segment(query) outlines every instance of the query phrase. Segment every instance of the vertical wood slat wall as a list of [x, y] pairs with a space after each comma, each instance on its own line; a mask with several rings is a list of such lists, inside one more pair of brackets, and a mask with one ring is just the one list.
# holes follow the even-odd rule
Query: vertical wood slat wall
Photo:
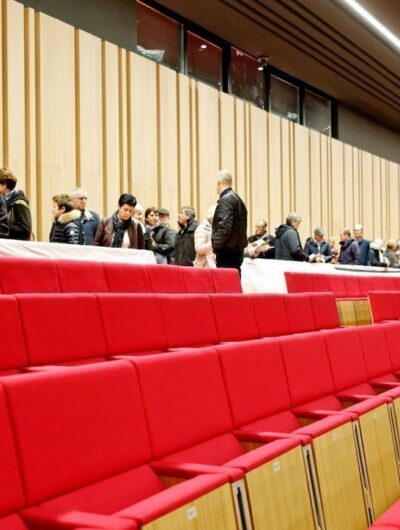
[[272, 230], [282, 222], [289, 211], [296, 210], [304, 216], [300, 234], [306, 238], [318, 224], [337, 239], [340, 228], [359, 222], [364, 224], [367, 237], [400, 238], [399, 180], [400, 166], [261, 110], [250, 104], [196, 81], [41, 13], [37, 13], [13, 0], [2, 0], [1, 21], [0, 87], [2, 94], [0, 109], [0, 164], [9, 166], [18, 176], [21, 189], [25, 189], [31, 202], [36, 239], [47, 240], [51, 222], [51, 197], [79, 185], [88, 190], [91, 208], [107, 216], [115, 209], [119, 193], [131, 191], [145, 207], [153, 205], [169, 208], [175, 223], [179, 206], [194, 205], [201, 220], [209, 207], [216, 202], [214, 176], [220, 168], [230, 169], [234, 175], [236, 188], [247, 204], [249, 212], [249, 233], [258, 218], [266, 218]]

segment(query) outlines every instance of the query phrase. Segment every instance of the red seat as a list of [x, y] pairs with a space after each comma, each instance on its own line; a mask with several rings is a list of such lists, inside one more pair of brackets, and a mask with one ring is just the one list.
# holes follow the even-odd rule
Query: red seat
[[392, 375], [393, 367], [385, 331], [384, 325], [378, 326], [364, 326], [360, 332], [360, 338], [364, 357], [368, 376], [368, 379], [373, 382], [376, 381], [396, 381], [396, 378]]
[[319, 330], [335, 328], [339, 328], [340, 326], [339, 316], [335, 298], [333, 294], [329, 293], [312, 293], [309, 295], [313, 313], [316, 329]]
[[391, 291], [395, 289], [395, 283], [391, 277], [385, 277], [377, 275], [373, 275], [374, 290], [376, 290]]
[[331, 292], [333, 292], [335, 296], [335, 298], [346, 298], [347, 296], [347, 292], [345, 283], [344, 278], [342, 275], [336, 274], [329, 274], [327, 279], [328, 279], [330, 287]]
[[314, 291], [317, 292], [333, 292], [330, 280], [330, 274], [315, 274], [314, 277]]
[[15, 514], [14, 514], [4, 517], [0, 517], [0, 530], [28, 530], [28, 527], [27, 527], [19, 516]]
[[59, 282], [55, 260], [34, 258], [0, 257], [0, 284], [1, 292], [5, 294], [24, 293], [53, 293], [60, 292]]
[[361, 296], [361, 292], [358, 280], [358, 277], [355, 275], [348, 275], [350, 276], [343, 275], [343, 279], [345, 284], [346, 292], [348, 298], [360, 298]]
[[391, 297], [394, 309], [394, 313], [395, 319], [399, 320], [400, 318], [400, 292], [396, 291], [392, 291], [391, 293]]
[[314, 281], [315, 279], [315, 275], [311, 273], [301, 273], [285, 272], [285, 277], [287, 289], [288, 293], [300, 293], [311, 292], [315, 291]]
[[157, 295], [161, 305], [162, 318], [159, 322], [159, 327], [165, 330], [167, 344], [167, 348], [178, 348], [187, 346], [206, 345], [214, 344], [218, 342], [218, 336], [213, 311], [208, 294], [198, 294], [172, 295]]
[[150, 283], [151, 291], [154, 293], [185, 293], [185, 284], [184, 284], [182, 268], [177, 266], [169, 265], [147, 265], [147, 271]]
[[360, 275], [359, 277], [358, 275], [358, 280], [360, 291], [362, 297], [367, 297], [368, 293], [377, 290], [374, 285], [373, 278], [370, 276]]
[[104, 266], [102, 262], [69, 260], [57, 260], [57, 268], [61, 291], [65, 293], [80, 292], [107, 292], [108, 288], [104, 270]]
[[170, 488], [166, 493], [160, 479], [148, 464], [151, 458], [149, 435], [136, 373], [133, 367], [124, 361], [82, 367], [77, 370], [63, 369], [35, 374], [28, 377], [8, 378], [4, 385], [17, 441], [27, 501], [31, 507], [24, 511], [24, 519], [34, 528], [73, 528], [72, 523], [78, 526], [95, 527], [98, 520], [110, 522], [101, 528], [132, 530], [136, 525], [129, 520], [143, 525], [208, 492], [226, 481], [222, 475], [197, 477]]
[[316, 330], [316, 326], [312, 307], [309, 294], [303, 293], [298, 293], [296, 294], [292, 294], [284, 297], [284, 302], [288, 318], [289, 330], [292, 333], [298, 333]]
[[23, 331], [21, 324], [17, 302], [14, 296], [0, 295], [0, 301], [1, 329], [0, 352], [0, 376], [15, 373], [18, 368], [22, 368], [28, 366], [28, 360], [26, 352]]
[[210, 268], [186, 267], [182, 273], [185, 286], [185, 291], [188, 293], [214, 293], [215, 289], [213, 279]]
[[397, 372], [400, 370], [400, 322], [394, 322], [390, 323], [381, 324], [384, 330], [389, 352], [391, 359], [391, 363], [394, 371]]
[[158, 297], [151, 293], [143, 294], [102, 293], [97, 295], [107, 346], [108, 355], [128, 355], [162, 351], [166, 349], [167, 345], [164, 327], [162, 322], [161, 307]]
[[369, 301], [373, 319], [374, 324], [375, 323], [387, 320], [394, 320], [397, 318], [392, 293], [385, 291], [375, 291], [368, 294]]
[[275, 294], [253, 294], [251, 298], [253, 304], [256, 321], [260, 336], [264, 337], [285, 335], [289, 333], [288, 317], [285, 306], [284, 299], [287, 295]]
[[26, 340], [29, 365], [35, 365], [86, 362], [98, 360], [103, 360], [107, 352], [102, 324], [96, 298], [93, 294], [22, 294], [17, 296], [21, 319]]
[[214, 285], [214, 289], [216, 293], [241, 293], [242, 291], [239, 272], [235, 269], [218, 269], [214, 268], [210, 269], [213, 280]]
[[151, 292], [150, 284], [147, 273], [147, 266], [140, 264], [112, 263], [105, 262], [104, 267], [105, 275], [108, 287], [108, 291], [116, 293], [120, 292], [131, 293], [146, 293]]
[[210, 294], [210, 298], [214, 313], [218, 334], [219, 342], [253, 339], [259, 337], [259, 333], [256, 322], [251, 296], [242, 294]]

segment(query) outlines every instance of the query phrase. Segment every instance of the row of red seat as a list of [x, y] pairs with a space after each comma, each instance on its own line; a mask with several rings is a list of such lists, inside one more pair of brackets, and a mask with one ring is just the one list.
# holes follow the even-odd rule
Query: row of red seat
[[369, 292], [378, 290], [383, 291], [396, 290], [400, 290], [400, 277], [384, 277], [381, 275], [368, 275], [364, 273], [360, 273], [360, 275], [332, 274], [323, 274], [303, 273], [285, 272], [285, 276], [288, 293], [315, 292], [332, 292], [336, 298], [353, 298], [366, 297]]
[[368, 297], [374, 323], [390, 320], [400, 320], [400, 291], [394, 291], [390, 292], [386, 291], [377, 291], [369, 293]]
[[339, 327], [338, 314], [334, 297], [328, 293], [283, 295], [267, 294], [248, 295], [240, 294], [187, 294], [183, 295], [165, 294], [82, 294], [25, 294], [0, 296], [0, 313], [2, 317], [2, 338], [0, 342], [0, 371], [5, 375], [13, 371], [46, 364], [71, 364], [100, 361], [109, 356], [163, 352], [178, 348], [215, 344], [221, 342], [251, 339]]
[[240, 278], [237, 270], [232, 269], [185, 268], [169, 265], [152, 265], [106, 262], [20, 258], [16, 257], [0, 257], [0, 293], [7, 294], [25, 293], [88, 292], [136, 292], [140, 293], [153, 292], [186, 293], [241, 292]]
[[[311, 529], [313, 508], [309, 496], [302, 498], [301, 484], [308, 483], [305, 466], [296, 467], [293, 457], [305, 451], [311, 469], [315, 467], [318, 479], [308, 478], [323, 501], [315, 509], [327, 528], [366, 528], [368, 513], [378, 516], [400, 496], [400, 486], [394, 441], [385, 437], [390, 432], [388, 408], [400, 395], [399, 380], [396, 375], [400, 369], [400, 323], [323, 331], [222, 345], [166, 355], [153, 355], [75, 368], [62, 368], [28, 375], [3, 378], [0, 384], [0, 530], [21, 530], [25, 526], [15, 514], [21, 514], [25, 523], [34, 528], [71, 528], [75, 526], [133, 530], [136, 524], [141, 527], [204, 495], [245, 478], [247, 487], [240, 495], [248, 497], [254, 529], [272, 528], [276, 520], [281, 521], [280, 530], [289, 530], [308, 519]], [[198, 511], [199, 529], [215, 530], [237, 528], [226, 520], [205, 527]], [[180, 477], [186, 480], [166, 490], [158, 475]], [[356, 450], [361, 453], [368, 471], [360, 479]], [[363, 443], [356, 445], [352, 434], [354, 423], [360, 429]], [[245, 442], [258, 442], [262, 447], [246, 452]], [[268, 489], [248, 487], [263, 479]], [[275, 505], [268, 504], [275, 495], [283, 495]], [[367, 490], [372, 501], [364, 501], [363, 488]], [[288, 508], [295, 501], [301, 514]], [[378, 446], [369, 446], [370, 433]], [[362, 421], [372, 417], [375, 425]], [[304, 425], [300, 418], [308, 418], [309, 424]], [[392, 388], [378, 395], [377, 390]], [[256, 503], [262, 495], [265, 503]], [[346, 409], [343, 402], [353, 402]]]

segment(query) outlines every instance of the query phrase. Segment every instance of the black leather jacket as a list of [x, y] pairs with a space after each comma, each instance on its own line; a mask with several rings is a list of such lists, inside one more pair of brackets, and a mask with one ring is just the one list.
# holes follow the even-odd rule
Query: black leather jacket
[[0, 238], [8, 238], [9, 233], [9, 229], [7, 211], [6, 203], [3, 195], [1, 193], [0, 196]]
[[229, 187], [221, 193], [214, 215], [212, 226], [212, 245], [215, 253], [223, 249], [230, 251], [242, 251], [247, 245], [247, 210], [241, 198]]

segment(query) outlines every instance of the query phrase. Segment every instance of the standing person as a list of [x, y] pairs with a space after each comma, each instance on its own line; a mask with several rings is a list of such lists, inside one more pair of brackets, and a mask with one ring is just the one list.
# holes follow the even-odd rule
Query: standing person
[[367, 266], [371, 264], [370, 259], [370, 241], [369, 241], [363, 237], [363, 226], [360, 224], [356, 224], [354, 227], [354, 240], [358, 243], [359, 249], [359, 256], [360, 264]]
[[213, 219], [212, 228], [212, 245], [216, 258], [217, 267], [236, 268], [240, 273], [240, 268], [243, 261], [244, 250], [247, 245], [247, 210], [243, 202], [239, 196], [232, 188], [232, 175], [226, 170], [222, 170], [217, 174], [216, 187], [219, 198]]
[[177, 231], [171, 227], [170, 222], [170, 213], [168, 209], [164, 208], [160, 208], [159, 211], [159, 218], [162, 223], [168, 228], [172, 240], [173, 246], [174, 247], [171, 253], [169, 253], [167, 257], [168, 259], [168, 263], [170, 264], [174, 264], [175, 262], [175, 249], [176, 243]]
[[154, 252], [157, 264], [167, 264], [169, 255], [174, 249], [174, 243], [170, 231], [164, 223], [160, 222], [157, 207], [151, 207], [146, 209], [145, 214], [145, 225], [146, 229], [145, 238], [145, 248]]
[[327, 263], [332, 260], [332, 250], [325, 238], [325, 234], [322, 228], [318, 227], [314, 231], [313, 237], [309, 238], [306, 243], [304, 248], [304, 252], [308, 257], [313, 256], [313, 261], [322, 263], [326, 262]]
[[29, 207], [29, 202], [22, 190], [18, 190], [16, 186], [17, 182], [17, 179], [13, 173], [7, 168], [2, 168], [0, 171], [0, 192], [5, 198], [7, 207], [9, 231], [8, 239], [25, 240], [30, 240], [32, 231], [32, 226], [31, 213]]
[[309, 261], [309, 257], [303, 252], [299, 234], [298, 233], [298, 229], [302, 220], [300, 214], [293, 212], [287, 216], [286, 223], [281, 225], [276, 229], [275, 248], [275, 259], [290, 261]]
[[124, 248], [145, 249], [143, 232], [138, 222], [132, 219], [132, 215], [137, 201], [135, 197], [129, 193], [125, 193], [120, 196], [118, 203], [118, 208], [113, 215], [107, 218], [103, 218], [100, 223], [96, 234], [94, 244], [100, 246], [119, 248]]
[[72, 190], [70, 196], [72, 200], [74, 208], [80, 211], [81, 213], [80, 221], [82, 226], [84, 237], [83, 245], [93, 245], [94, 238], [96, 234], [100, 221], [100, 216], [95, 212], [88, 209], [88, 195], [86, 191], [81, 188], [77, 187]]
[[194, 235], [194, 240], [196, 256], [194, 263], [194, 267], [205, 267], [216, 268], [215, 257], [213, 252], [211, 239], [212, 233], [212, 223], [216, 207], [214, 204], [207, 212], [206, 216], [202, 223], [198, 225]]
[[384, 257], [388, 259], [389, 265], [389, 267], [394, 268], [399, 268], [400, 266], [398, 257], [396, 254], [397, 245], [395, 240], [391, 239], [387, 241], [386, 246], [386, 250], [384, 254]]
[[342, 230], [341, 239], [339, 243], [341, 247], [339, 258], [339, 263], [347, 265], [360, 265], [360, 255], [359, 246], [357, 242], [351, 235], [351, 231], [347, 228]]
[[83, 228], [80, 220], [81, 216], [80, 210], [74, 208], [73, 202], [68, 194], [60, 194], [52, 197], [53, 205], [52, 213], [54, 219], [50, 233], [49, 240], [52, 243], [60, 243], [77, 245], [82, 244], [84, 239]]
[[180, 229], [176, 237], [175, 252], [175, 264], [183, 266], [192, 266], [195, 258], [194, 238], [194, 234], [198, 224], [195, 218], [195, 209], [189, 206], [184, 206], [180, 211], [178, 215], [178, 222]]
[[9, 235], [9, 228], [8, 223], [7, 208], [5, 200], [3, 195], [0, 192], [0, 238], [2, 238], [7, 239]]
[[136, 204], [132, 217], [140, 224], [144, 235], [146, 232], [146, 228], [144, 222], [144, 210], [143, 206], [139, 203]]

